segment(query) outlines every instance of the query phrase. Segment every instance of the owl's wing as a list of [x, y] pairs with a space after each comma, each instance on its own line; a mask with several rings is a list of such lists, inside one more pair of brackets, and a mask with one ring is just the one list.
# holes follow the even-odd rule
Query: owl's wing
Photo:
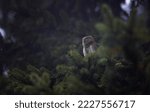
[[83, 55], [86, 56], [87, 54], [85, 47], [83, 49]]

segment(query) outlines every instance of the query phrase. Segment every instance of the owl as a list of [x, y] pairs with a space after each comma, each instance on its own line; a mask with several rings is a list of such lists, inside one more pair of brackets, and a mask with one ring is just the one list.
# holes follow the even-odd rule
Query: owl
[[82, 38], [83, 54], [85, 57], [87, 54], [95, 52], [96, 48], [96, 43], [93, 37], [91, 36], [86, 36]]

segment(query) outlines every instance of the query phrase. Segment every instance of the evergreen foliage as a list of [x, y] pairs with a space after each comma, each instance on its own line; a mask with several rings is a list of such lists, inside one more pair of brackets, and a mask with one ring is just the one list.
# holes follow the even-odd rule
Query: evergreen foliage
[[9, 77], [10, 78], [9, 81], [10, 81], [9, 86], [8, 86], [11, 91], [9, 92], [13, 92], [10, 94], [52, 94], [51, 85], [51, 77], [50, 72], [46, 69], [44, 68], [38, 69], [30, 65], [28, 67], [27, 65], [27, 70], [25, 71], [21, 70], [17, 68], [16, 68], [11, 71], [10, 70]]

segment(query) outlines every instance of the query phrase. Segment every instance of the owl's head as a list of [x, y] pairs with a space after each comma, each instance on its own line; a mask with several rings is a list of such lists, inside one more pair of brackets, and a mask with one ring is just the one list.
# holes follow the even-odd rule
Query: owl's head
[[95, 43], [95, 41], [93, 37], [91, 36], [86, 36], [82, 38], [82, 45], [85, 46], [89, 46], [94, 43]]

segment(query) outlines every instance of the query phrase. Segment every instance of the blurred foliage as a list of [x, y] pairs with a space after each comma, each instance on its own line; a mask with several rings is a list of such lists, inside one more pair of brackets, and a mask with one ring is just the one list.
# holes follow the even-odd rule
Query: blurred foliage
[[[115, 2], [111, 0], [85, 0], [69, 0], [69, 2], [65, 2], [61, 0], [36, 0], [38, 1], [30, 0], [19, 1], [17, 0], [0, 0], [1, 5], [0, 9], [3, 16], [0, 19], [0, 24], [6, 33], [5, 39], [0, 39], [0, 74], [3, 74], [3, 66], [5, 65], [8, 70], [8, 76], [0, 75], [0, 94], [66, 94], [70, 95], [75, 94], [150, 94], [150, 41], [149, 16], [148, 12], [149, 6], [147, 6], [148, 0], [145, 0], [144, 4], [144, 13], [138, 16], [137, 7], [132, 7], [131, 12], [127, 20], [125, 20], [120, 16], [121, 12], [120, 3], [125, 0], [119, 0]], [[84, 58], [82, 54], [81, 38], [86, 35], [94, 35], [98, 47], [95, 53], [89, 54]], [[104, 5], [99, 5], [103, 3], [107, 3]]]
[[16, 68], [9, 72], [9, 83], [10, 81], [8, 88], [7, 88], [10, 93], [13, 94], [52, 94], [51, 85], [51, 77], [50, 72], [46, 69], [44, 68], [38, 69], [30, 65], [28, 65], [26, 71], [21, 70], [17, 68]]

